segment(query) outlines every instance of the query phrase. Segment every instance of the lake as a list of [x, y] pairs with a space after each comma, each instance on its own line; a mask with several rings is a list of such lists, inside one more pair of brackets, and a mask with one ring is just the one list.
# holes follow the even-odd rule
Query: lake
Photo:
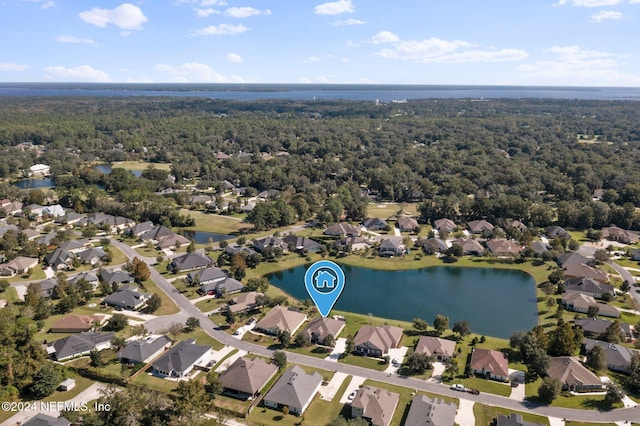
[[231, 235], [215, 233], [211, 232], [199, 231], [187, 230], [183, 230], [179, 232], [189, 239], [194, 241], [198, 244], [206, 244], [218, 242], [230, 239], [235, 238], [235, 236]]
[[[378, 317], [408, 321], [418, 318], [424, 319], [431, 325], [436, 314], [443, 314], [450, 318], [450, 328], [455, 321], [467, 320], [473, 332], [508, 339], [513, 332], [518, 330], [527, 331], [537, 325], [537, 311], [535, 283], [532, 277], [522, 271], [486, 268], [435, 267], [400, 271], [386, 271], [341, 265], [346, 277], [345, 287], [334, 309], [362, 314], [371, 314]], [[295, 268], [268, 275], [271, 283], [296, 298], [301, 300], [309, 298], [304, 285], [305, 266]]]
[[[108, 164], [101, 164], [93, 167], [93, 169], [104, 174], [109, 174], [113, 171], [113, 166]], [[131, 170], [131, 172], [135, 175], [133, 176], [139, 177], [142, 175], [142, 171], [138, 170]]]
[[41, 178], [25, 179], [13, 183], [13, 185], [21, 189], [47, 188], [51, 188], [56, 186], [54, 182], [52, 177], [45, 177]]

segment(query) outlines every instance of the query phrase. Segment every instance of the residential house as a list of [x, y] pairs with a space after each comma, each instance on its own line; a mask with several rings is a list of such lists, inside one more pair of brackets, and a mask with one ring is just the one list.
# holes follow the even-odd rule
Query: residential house
[[120, 270], [103, 270], [100, 275], [100, 279], [105, 282], [111, 286], [115, 285], [130, 284], [135, 282], [135, 277], [126, 271]]
[[290, 414], [302, 415], [317, 393], [323, 381], [322, 377], [319, 373], [315, 372], [308, 374], [300, 367], [296, 365], [286, 370], [284, 373], [276, 382], [265, 396], [263, 400], [264, 406], [280, 410], [286, 406]]
[[81, 222], [82, 220], [86, 220], [87, 216], [84, 214], [77, 213], [73, 211], [71, 211], [62, 216], [56, 217], [55, 222], [62, 225], [67, 225], [70, 227]]
[[6, 213], [6, 214], [10, 216], [14, 216], [18, 215], [22, 213], [23, 206], [22, 202], [15, 201], [3, 206], [2, 208]]
[[490, 253], [496, 256], [512, 256], [516, 255], [520, 253], [521, 249], [520, 245], [515, 241], [511, 240], [499, 239], [493, 239], [486, 242], [487, 247]]
[[[583, 318], [581, 319], [575, 319], [574, 322], [575, 326], [581, 328], [585, 336], [592, 337], [597, 337], [606, 332], [607, 328], [611, 326], [615, 322], [599, 318]], [[620, 330], [620, 337], [626, 341], [631, 341], [635, 339], [634, 334], [634, 329], [630, 324], [623, 322], [617, 322]]]
[[232, 397], [243, 400], [252, 399], [258, 396], [259, 392], [277, 372], [278, 368], [275, 364], [271, 364], [260, 358], [251, 359], [240, 357], [235, 362], [219, 375], [219, 380], [223, 387], [223, 394]]
[[620, 318], [620, 311], [614, 306], [598, 302], [591, 296], [579, 293], [563, 293], [561, 300], [566, 309], [575, 312], [584, 313], [588, 313], [589, 307], [594, 306], [598, 307], [598, 315], [616, 318]]
[[187, 339], [178, 343], [170, 349], [159, 358], [153, 362], [152, 367], [153, 374], [162, 377], [182, 378], [187, 376], [197, 365], [201, 365], [213, 355], [211, 347], [196, 344], [194, 339]]
[[162, 335], [158, 336], [151, 336], [130, 342], [123, 348], [116, 355], [119, 360], [124, 363], [135, 364], [146, 364], [155, 358], [167, 349], [171, 347], [172, 342], [166, 335]]
[[42, 209], [41, 214], [41, 215], [50, 217], [55, 218], [59, 217], [63, 217], [67, 214], [66, 213], [62, 206], [58, 204], [46, 206]]
[[360, 236], [361, 232], [360, 227], [355, 226], [348, 223], [337, 223], [326, 228], [324, 232], [325, 235], [335, 236], [342, 237], [356, 237]]
[[156, 248], [160, 250], [175, 250], [184, 245], [188, 244], [192, 241], [181, 235], [173, 233], [172, 235], [167, 236], [163, 238], [156, 244]]
[[482, 376], [489, 379], [506, 382], [509, 380], [508, 361], [506, 355], [502, 352], [493, 350], [478, 348], [474, 348], [472, 351], [470, 363], [470, 367], [473, 373], [478, 376]]
[[467, 225], [471, 233], [476, 234], [481, 234], [484, 232], [489, 232], [493, 231], [494, 227], [491, 223], [483, 219], [484, 220], [476, 220], [468, 222], [467, 221]]
[[98, 327], [104, 321], [105, 317], [104, 315], [99, 315], [95, 314], [93, 315], [69, 315], [57, 321], [50, 327], [49, 332], [54, 333], [77, 333], [91, 331]]
[[448, 248], [446, 241], [442, 239], [436, 238], [426, 238], [423, 243], [423, 250], [427, 253], [443, 253], [447, 252]]
[[434, 228], [439, 231], [445, 231], [449, 233], [454, 232], [457, 228], [457, 226], [453, 220], [446, 218], [442, 218], [434, 221]]
[[104, 298], [103, 303], [107, 305], [122, 309], [133, 310], [137, 310], [145, 306], [151, 295], [147, 293], [140, 292], [138, 288], [134, 286], [127, 286], [109, 295]]
[[619, 344], [610, 343], [605, 341], [597, 340], [586, 338], [583, 342], [584, 352], [587, 353], [595, 346], [601, 346], [604, 350], [608, 369], [628, 374], [631, 370], [631, 362], [634, 355], [639, 353], [638, 351], [634, 351], [626, 347]]
[[610, 240], [619, 242], [625, 244], [632, 244], [638, 242], [640, 239], [640, 235], [634, 232], [617, 227], [607, 227], [602, 229], [602, 238]]
[[172, 259], [170, 266], [174, 273], [177, 273], [207, 268], [213, 266], [214, 262], [209, 256], [195, 252], [191, 252], [179, 256]]
[[71, 426], [72, 423], [65, 418], [61, 416], [56, 418], [43, 413], [39, 413], [23, 423], [21, 423], [21, 426]]
[[229, 301], [227, 308], [231, 313], [247, 313], [256, 308], [256, 297], [264, 294], [257, 292], [246, 292], [240, 294]]
[[572, 278], [586, 278], [602, 283], [608, 283], [608, 274], [604, 271], [593, 267], [586, 264], [573, 264], [568, 264], [563, 265], [563, 278], [566, 280]]
[[379, 218], [366, 218], [361, 222], [365, 228], [370, 231], [379, 231], [386, 230], [390, 228], [388, 223], [386, 220]]
[[42, 281], [36, 283], [28, 284], [34, 286], [39, 294], [46, 298], [51, 298], [53, 295], [58, 283], [56, 278], [49, 278]]
[[540, 241], [534, 241], [531, 245], [532, 250], [537, 254], [540, 255], [549, 251], [550, 250], [550, 246]]
[[339, 320], [328, 317], [320, 317], [310, 322], [303, 332], [308, 337], [312, 343], [317, 343], [324, 344], [325, 340], [330, 336], [335, 340], [345, 326], [345, 320]]
[[102, 333], [89, 331], [71, 335], [57, 340], [51, 343], [47, 349], [48, 353], [53, 356], [56, 361], [65, 361], [72, 358], [87, 355], [94, 350], [100, 351], [111, 347], [111, 342], [115, 336], [114, 332]]
[[288, 332], [292, 337], [305, 321], [306, 321], [307, 317], [304, 313], [288, 309], [282, 306], [277, 306], [270, 311], [259, 321], [255, 324], [255, 329], [271, 335], [277, 335], [283, 332]]
[[505, 222], [505, 229], [507, 229], [514, 228], [523, 233], [527, 231], [528, 227], [524, 224], [518, 220], [509, 220]]
[[197, 195], [192, 195], [188, 200], [188, 204], [191, 205], [208, 205], [215, 201], [215, 199], [209, 195], [201, 194], [200, 195], [196, 194]]
[[507, 416], [499, 414], [495, 422], [495, 426], [543, 426], [542, 424], [528, 421], [524, 421], [521, 414], [511, 413]]
[[611, 296], [615, 296], [615, 291], [613, 286], [609, 284], [605, 284], [588, 278], [580, 277], [573, 278], [570, 278], [565, 281], [565, 293], [581, 293], [596, 298], [603, 298], [604, 294], [609, 294]]
[[95, 213], [88, 216], [88, 222], [93, 224], [99, 227], [104, 227], [108, 229], [111, 233], [115, 233], [119, 231], [123, 231], [135, 225], [135, 221], [131, 219], [119, 216], [115, 216], [109, 215], [102, 213]]
[[30, 176], [50, 176], [51, 174], [51, 169], [49, 165], [41, 164], [36, 164], [29, 167], [28, 174]]
[[562, 384], [562, 389], [577, 392], [590, 392], [601, 391], [604, 387], [600, 379], [590, 370], [583, 366], [577, 357], [573, 356], [563, 356], [559, 357], [554, 357], [550, 358], [550, 362], [547, 371], [548, 376], [559, 379]]
[[430, 398], [424, 395], [417, 395], [413, 397], [408, 414], [404, 423], [405, 426], [453, 426], [455, 423], [455, 417], [457, 410], [457, 406], [452, 403], [448, 403], [439, 398]]
[[27, 241], [30, 241], [40, 237], [41, 234], [40, 231], [32, 229], [25, 229], [21, 231], [22, 233], [25, 237]]
[[455, 353], [456, 341], [430, 336], [421, 336], [415, 348], [415, 353], [420, 354], [425, 354], [431, 357], [432, 355], [436, 361], [443, 362], [449, 362]]
[[364, 250], [371, 247], [371, 243], [364, 237], [357, 236], [355, 237], [346, 237], [340, 240], [333, 242], [333, 246], [340, 251], [345, 252]]
[[147, 222], [138, 223], [131, 227], [126, 230], [125, 234], [131, 237], [139, 237], [147, 232], [154, 230], [154, 224], [150, 221], [145, 221]]
[[77, 258], [84, 264], [89, 264], [93, 266], [98, 265], [107, 258], [107, 254], [102, 247], [93, 247], [88, 249], [87, 249], [77, 253]]
[[387, 257], [402, 256], [408, 252], [408, 251], [402, 240], [402, 237], [387, 237], [381, 240], [379, 248], [379, 255], [382, 257]]
[[8, 225], [4, 225], [0, 226], [0, 237], [2, 237], [9, 232], [13, 233], [16, 237], [21, 232], [20, 227], [19, 229], [16, 225], [10, 224]]
[[361, 355], [380, 358], [388, 353], [390, 349], [399, 347], [402, 339], [403, 331], [401, 328], [388, 325], [381, 326], [363, 325], [359, 330], [354, 339], [355, 353]]
[[27, 257], [19, 256], [6, 263], [0, 264], [0, 275], [4, 276], [8, 276], [21, 275], [27, 273], [31, 269], [35, 268], [38, 264], [38, 259]]
[[[174, 235], [175, 233], [165, 226], [159, 225], [143, 231], [138, 234], [140, 241], [145, 242], [150, 242], [156, 244], [165, 238]], [[148, 226], [144, 224], [149, 223], [148, 221], [143, 224], [139, 224], [140, 228], [147, 228]], [[139, 225], [136, 225], [135, 229]]]
[[64, 380], [63, 380], [58, 387], [57, 390], [64, 391], [68, 391], [76, 387], [76, 383], [75, 379], [68, 378]]
[[59, 245], [59, 248], [75, 254], [82, 251], [93, 247], [92, 242], [86, 238], [75, 240], [69, 240], [64, 242]]
[[234, 243], [227, 246], [224, 250], [225, 253], [231, 256], [235, 255], [236, 254], [242, 254], [246, 255], [257, 254], [257, 252], [251, 248], [244, 246], [240, 246]]
[[399, 394], [382, 389], [366, 385], [361, 387], [357, 390], [356, 395], [351, 404], [351, 418], [362, 418], [366, 420], [373, 426], [388, 426], [392, 419], [396, 408], [399, 402]]
[[283, 237], [282, 239], [284, 243], [290, 251], [295, 251], [299, 253], [316, 253], [321, 251], [323, 246], [319, 243], [311, 239], [303, 236], [301, 237], [291, 235]]
[[477, 241], [473, 239], [469, 238], [456, 238], [452, 243], [452, 245], [458, 245], [462, 247], [464, 255], [475, 255], [479, 256], [484, 254], [485, 250], [483, 246]]
[[554, 225], [547, 228], [545, 232], [548, 237], [553, 239], [556, 238], [562, 238], [567, 237], [570, 235], [569, 234], [566, 230], [559, 226]]
[[279, 194], [279, 191], [275, 189], [267, 189], [257, 194], [257, 197], [262, 200], [273, 199]]
[[92, 287], [94, 291], [98, 288], [99, 284], [99, 278], [92, 272], [82, 272], [68, 279], [67, 282], [72, 285], [76, 285], [79, 281], [83, 280], [89, 283]]
[[190, 282], [200, 282], [200, 287], [197, 292], [204, 295], [215, 295], [220, 297], [225, 294], [231, 294], [239, 292], [243, 290], [244, 286], [241, 282], [229, 277], [222, 270], [212, 267], [203, 270], [199, 273], [189, 273], [186, 279]]
[[73, 268], [73, 263], [76, 257], [73, 253], [61, 248], [57, 248], [57, 249], [45, 256], [44, 260], [46, 264], [56, 271], [61, 270], [68, 270]]
[[570, 253], [564, 253], [557, 257], [557, 261], [558, 265], [563, 267], [571, 265], [578, 265], [582, 264], [592, 266], [594, 266], [594, 261], [576, 252], [572, 252]]
[[396, 225], [401, 232], [416, 232], [420, 226], [415, 218], [403, 216], [398, 217]]
[[283, 250], [288, 250], [288, 244], [281, 239], [277, 237], [272, 236], [269, 236], [259, 239], [253, 241], [253, 247], [257, 252], [262, 253], [266, 250], [270, 249], [272, 250], [279, 249]]

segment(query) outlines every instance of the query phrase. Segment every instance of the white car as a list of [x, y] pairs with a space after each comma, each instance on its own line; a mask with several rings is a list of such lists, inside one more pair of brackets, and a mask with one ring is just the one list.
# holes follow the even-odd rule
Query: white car
[[466, 389], [464, 385], [460, 384], [455, 384], [450, 387], [451, 391], [452, 390], [464, 392], [466, 392]]
[[355, 397], [357, 393], [357, 391], [353, 391], [348, 395], [347, 399], [350, 401], [354, 400]]

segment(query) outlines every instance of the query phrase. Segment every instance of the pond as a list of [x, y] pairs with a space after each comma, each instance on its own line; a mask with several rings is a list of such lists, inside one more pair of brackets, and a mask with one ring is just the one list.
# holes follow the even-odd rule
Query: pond
[[189, 230], [183, 230], [179, 232], [187, 238], [194, 241], [198, 244], [205, 244], [214, 243], [235, 238], [235, 235], [222, 234], [210, 232]]
[[[470, 325], [472, 332], [508, 339], [513, 332], [518, 330], [527, 331], [537, 325], [537, 311], [535, 283], [532, 277], [522, 271], [486, 268], [435, 267], [400, 271], [383, 271], [342, 265], [346, 278], [345, 288], [334, 309], [362, 314], [371, 314], [378, 317], [408, 321], [418, 318], [424, 319], [431, 325], [436, 314], [443, 314], [449, 317], [451, 328], [455, 321], [466, 320]], [[268, 275], [271, 283], [296, 298], [301, 300], [309, 298], [304, 285], [304, 274], [307, 267], [302, 266]]]
[[44, 177], [42, 178], [38, 178], [26, 179], [18, 181], [13, 183], [13, 185], [21, 189], [46, 188], [52, 188], [56, 186], [52, 177]]
[[[93, 169], [104, 174], [110, 174], [113, 169], [113, 166], [109, 164], [100, 164], [94, 166]], [[136, 177], [140, 177], [142, 175], [142, 171], [140, 170], [131, 170], [131, 171]]]

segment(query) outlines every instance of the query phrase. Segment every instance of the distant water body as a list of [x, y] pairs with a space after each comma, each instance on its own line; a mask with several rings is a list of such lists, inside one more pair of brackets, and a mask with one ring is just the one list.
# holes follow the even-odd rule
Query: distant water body
[[640, 88], [586, 87], [537, 87], [515, 86], [456, 86], [434, 85], [334, 85], [270, 84], [150, 84], [28, 83], [0, 83], [0, 96], [33, 97], [55, 96], [124, 97], [142, 96], [159, 97], [195, 97], [224, 100], [251, 101], [272, 99], [308, 101], [315, 100], [341, 100], [390, 102], [395, 101], [438, 98], [469, 99], [496, 99], [500, 98], [527, 99], [633, 100], [640, 100]]

